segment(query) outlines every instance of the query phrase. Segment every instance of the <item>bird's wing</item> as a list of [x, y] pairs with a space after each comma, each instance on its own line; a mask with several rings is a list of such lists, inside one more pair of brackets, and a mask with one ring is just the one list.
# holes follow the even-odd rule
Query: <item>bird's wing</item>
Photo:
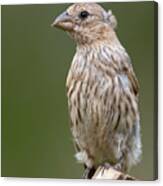
[[133, 91], [136, 97], [137, 96], [138, 98], [139, 92], [139, 83], [135, 74], [133, 70], [132, 64], [131, 63], [127, 65], [130, 65], [126, 68], [124, 68], [125, 73], [130, 81], [131, 83], [131, 88]]

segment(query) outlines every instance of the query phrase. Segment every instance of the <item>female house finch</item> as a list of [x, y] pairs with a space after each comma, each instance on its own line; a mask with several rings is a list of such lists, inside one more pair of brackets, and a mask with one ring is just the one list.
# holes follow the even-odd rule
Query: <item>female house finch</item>
[[66, 84], [70, 117], [72, 122], [71, 129], [76, 149], [76, 155], [77, 160], [86, 166], [85, 178], [90, 178], [98, 165], [107, 163], [123, 172], [127, 171], [132, 166], [138, 163], [140, 159], [141, 151], [140, 122], [138, 104], [138, 82], [128, 55], [118, 39], [115, 30], [117, 23], [116, 19], [111, 11], [106, 12], [100, 5], [93, 3], [79, 3], [71, 6], [64, 12], [56, 18], [52, 25], [67, 31], [76, 43], [77, 47], [68, 75]]

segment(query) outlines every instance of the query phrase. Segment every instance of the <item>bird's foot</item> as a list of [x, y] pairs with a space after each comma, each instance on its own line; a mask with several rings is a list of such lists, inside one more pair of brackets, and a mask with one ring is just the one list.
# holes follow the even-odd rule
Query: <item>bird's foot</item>
[[105, 162], [101, 164], [104, 168], [109, 169], [111, 167], [112, 167], [109, 163]]
[[84, 172], [83, 176], [81, 177], [84, 179], [91, 179], [94, 174], [96, 170], [94, 167], [90, 168], [87, 167]]
[[125, 161], [124, 157], [125, 157], [123, 154], [114, 166], [113, 165], [114, 169], [117, 169], [115, 170], [122, 172], [120, 171], [126, 172], [127, 170], [127, 168], [124, 163]]
[[122, 167], [121, 163], [118, 163], [113, 166], [115, 170], [116, 169], [117, 171], [121, 171]]
[[117, 170], [117, 171], [121, 171], [121, 163], [117, 163], [116, 165], [111, 165], [107, 162], [103, 163], [102, 166], [106, 169], [113, 168]]

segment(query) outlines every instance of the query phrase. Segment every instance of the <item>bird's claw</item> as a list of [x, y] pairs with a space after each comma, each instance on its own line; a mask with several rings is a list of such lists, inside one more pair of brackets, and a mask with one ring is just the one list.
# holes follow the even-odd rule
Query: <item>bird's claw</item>
[[82, 179], [91, 179], [95, 172], [95, 168], [93, 167], [94, 168], [89, 168], [87, 167], [84, 172], [83, 177], [82, 175]]

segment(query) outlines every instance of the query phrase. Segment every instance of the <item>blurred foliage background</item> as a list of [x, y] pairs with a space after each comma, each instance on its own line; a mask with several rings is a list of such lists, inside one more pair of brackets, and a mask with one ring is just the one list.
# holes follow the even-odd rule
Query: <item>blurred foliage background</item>
[[[15, 177], [33, 177], [66, 178], [80, 178], [83, 171], [83, 166], [78, 164], [74, 157], [74, 152], [71, 134], [69, 128], [69, 122], [65, 86], [65, 79], [75, 51], [75, 45], [71, 39], [63, 31], [49, 27], [55, 17], [69, 6], [69, 4], [48, 4], [46, 5], [12, 5], [2, 6], [2, 176]], [[102, 4], [105, 9], [111, 9], [116, 16], [118, 21], [118, 26], [117, 33], [123, 45], [124, 45], [132, 59], [134, 67], [140, 83], [140, 108], [142, 129], [143, 155], [141, 163], [136, 167], [133, 168], [130, 174], [144, 180], [152, 180], [155, 174], [154, 144], [154, 128], [156, 124], [154, 121], [154, 63], [158, 63], [154, 59], [154, 2], [139, 2], [135, 3], [104, 3]]]

